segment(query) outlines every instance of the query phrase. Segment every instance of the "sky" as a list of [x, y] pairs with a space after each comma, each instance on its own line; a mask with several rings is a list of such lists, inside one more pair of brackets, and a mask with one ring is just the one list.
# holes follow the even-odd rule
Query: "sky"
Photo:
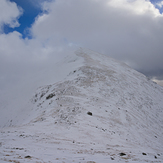
[[14, 92], [20, 90], [24, 90], [25, 95], [30, 90], [36, 91], [33, 83], [37, 83], [37, 87], [43, 84], [50, 84], [53, 80], [53, 65], [66, 54], [72, 53], [76, 48], [81, 47], [93, 50], [124, 62], [133, 68], [141, 72], [161, 85], [163, 85], [163, 48], [162, 44], [163, 40], [163, 1], [157, 0], [72, 0], [1, 0], [0, 3], [0, 90], [1, 94], [8, 92]]

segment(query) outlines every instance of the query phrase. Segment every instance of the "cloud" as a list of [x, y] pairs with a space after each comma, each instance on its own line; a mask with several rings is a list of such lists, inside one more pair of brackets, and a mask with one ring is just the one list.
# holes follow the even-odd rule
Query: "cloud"
[[77, 1], [73, 0], [65, 1], [67, 0], [57, 0], [50, 3], [43, 4], [43, 10], [48, 10], [48, 13], [38, 16], [35, 22], [32, 27], [31, 31], [35, 37], [41, 40], [49, 40], [56, 45], [60, 44], [61, 45], [65, 43], [65, 39], [69, 43], [89, 48], [96, 51], [106, 54], [123, 61], [127, 63], [132, 67], [138, 70], [152, 75], [158, 71], [162, 72], [163, 68], [163, 63], [162, 65], [163, 57], [162, 53], [163, 49], [162, 43], [163, 41], [163, 27], [162, 29], [163, 21], [163, 17], [150, 1], [144, 0], [82, 0]]
[[[27, 38], [23, 39], [22, 34], [16, 31], [6, 34], [1, 31], [0, 38], [0, 104], [4, 100], [10, 99], [10, 103], [12, 103], [11, 100], [16, 101], [21, 104], [24, 102], [25, 103], [29, 100], [31, 96], [39, 86], [55, 82], [56, 78], [53, 74], [55, 70], [54, 69], [55, 63], [62, 58], [64, 53], [69, 53], [66, 46], [61, 45], [55, 46], [47, 40], [40, 40], [37, 38], [29, 39]], [[14, 3], [12, 3], [7, 0], [0, 2], [4, 6], [3, 12], [0, 10], [1, 13], [5, 13], [8, 15], [0, 14], [1, 27], [7, 23], [11, 26], [16, 27], [17, 25], [13, 26], [13, 20], [19, 24], [18, 19], [21, 13], [19, 7]], [[9, 10], [9, 13], [5, 12]]]
[[163, 4], [163, 1], [161, 1], [155, 4], [160, 8], [162, 8]]
[[19, 25], [18, 21], [17, 20], [21, 15], [23, 12], [23, 11], [20, 7], [18, 8], [16, 4], [16, 3], [8, 1], [9, 0], [1, 0], [0, 11], [0, 30], [2, 33], [3, 29], [3, 25], [6, 24], [10, 26], [11, 28], [18, 27]]
[[163, 80], [152, 79], [154, 80], [153, 81], [157, 83], [158, 85], [163, 86]]
[[38, 87], [41, 86], [55, 83], [59, 78], [56, 76], [61, 74], [55, 72], [59, 72], [60, 67], [58, 66], [56, 69], [56, 64], [62, 57], [63, 59], [64, 54], [68, 55], [71, 53], [65, 48], [53, 47], [48, 44], [48, 42], [43, 44], [39, 41], [34, 39], [30, 40], [26, 39], [22, 39], [21, 34], [17, 32], [13, 32], [8, 34], [1, 34], [0, 37], [0, 103], [1, 105], [0, 114], [3, 109], [7, 110], [11, 110], [11, 107], [14, 107], [13, 112], [22, 108], [30, 99]]
[[52, 0], [28, 0], [30, 4], [31, 3], [34, 7], [39, 8], [43, 5], [41, 4], [44, 3], [54, 1]]
[[121, 9], [123, 8], [124, 9], [134, 13], [140, 15], [147, 13], [156, 16], [160, 16], [160, 14], [159, 10], [155, 8], [155, 7], [150, 1], [146, 0], [110, 0], [108, 3], [110, 6]]

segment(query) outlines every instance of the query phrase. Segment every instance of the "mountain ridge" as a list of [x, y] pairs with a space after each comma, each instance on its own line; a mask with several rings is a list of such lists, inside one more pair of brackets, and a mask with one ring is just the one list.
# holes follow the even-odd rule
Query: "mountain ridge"
[[[74, 153], [75, 152], [79, 158], [81, 155], [83, 158], [92, 157], [97, 157], [95, 161], [99, 160], [103, 162], [108, 162], [111, 158], [119, 162], [126, 162], [123, 160], [142, 162], [156, 161], [156, 156], [158, 161], [163, 160], [163, 155], [161, 152], [163, 149], [163, 141], [162, 137], [163, 131], [163, 100], [163, 88], [155, 83], [149, 80], [142, 74], [132, 69], [124, 63], [121, 63], [104, 55], [85, 49], [80, 49], [70, 56], [69, 56], [59, 64], [64, 64], [66, 71], [63, 76], [64, 79], [56, 83], [38, 88], [38, 89], [32, 98], [30, 104], [26, 109], [28, 109], [26, 116], [21, 118], [25, 120], [20, 130], [26, 133], [27, 131], [23, 131], [27, 128], [33, 135], [41, 134], [38, 138], [39, 142], [43, 144], [53, 140], [60, 144], [65, 143], [67, 147], [62, 149], [61, 151], [68, 152], [72, 157], [72, 159], [66, 156], [66, 162], [79, 161], [79, 160]], [[143, 159], [143, 151], [148, 156]], [[44, 134], [45, 139], [39, 138]], [[120, 153], [124, 153], [125, 155], [121, 157]], [[60, 150], [54, 149], [60, 154]], [[57, 144], [54, 144], [55, 148], [57, 148]], [[64, 156], [60, 156], [61, 161]], [[86, 162], [84, 159], [80, 162]], [[44, 146], [48, 149], [47, 145]]]

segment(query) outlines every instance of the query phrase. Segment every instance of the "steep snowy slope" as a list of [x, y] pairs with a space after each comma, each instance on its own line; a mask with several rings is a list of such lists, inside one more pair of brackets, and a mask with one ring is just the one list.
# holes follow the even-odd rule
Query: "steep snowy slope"
[[[149, 80], [142, 74], [132, 69], [123, 63], [118, 62], [106, 56], [87, 50], [80, 49], [71, 56], [69, 56], [61, 63], [57, 65], [65, 68], [61, 68], [64, 73], [64, 79], [52, 85], [48, 85], [38, 88], [30, 102], [22, 111], [18, 117], [12, 120], [12, 125], [19, 124], [19, 127], [13, 127], [1, 129], [1, 161], [5, 161], [34, 162], [38, 161], [43, 162], [92, 162], [129, 162], [163, 162], [163, 88]], [[26, 158], [27, 152], [30, 157]]]

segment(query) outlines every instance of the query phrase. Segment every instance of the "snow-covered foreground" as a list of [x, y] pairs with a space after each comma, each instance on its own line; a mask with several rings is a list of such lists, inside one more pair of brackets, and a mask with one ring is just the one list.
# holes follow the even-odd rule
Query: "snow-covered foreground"
[[[108, 132], [97, 128], [88, 123], [77, 125], [71, 126], [67, 125], [56, 125], [44, 122], [41, 123], [37, 123], [34, 125], [29, 125], [20, 127], [6, 128], [1, 131], [1, 141], [0, 162], [19, 162], [23, 163], [30, 162], [44, 162], [48, 163], [63, 162], [68, 163], [75, 162], [79, 163], [80, 162], [84, 163], [93, 162], [99, 163], [118, 162], [163, 162], [163, 154], [161, 149], [157, 149], [150, 147], [136, 144], [128, 142], [125, 137], [121, 141], [116, 133], [119, 131], [113, 130], [116, 132], [108, 135]], [[127, 154], [121, 157], [120, 155], [121, 153]]]
[[18, 116], [4, 123], [5, 127], [0, 129], [0, 162], [46, 162], [62, 162], [69, 163], [73, 162], [94, 163], [123, 162], [163, 162], [163, 88], [149, 80], [143, 75], [125, 65], [103, 55], [87, 50], [80, 49], [71, 56], [66, 57], [58, 66], [62, 67], [60, 73], [64, 71], [61, 81], [57, 82], [52, 85], [43, 86], [38, 89], [28, 104], [18, 114]]

